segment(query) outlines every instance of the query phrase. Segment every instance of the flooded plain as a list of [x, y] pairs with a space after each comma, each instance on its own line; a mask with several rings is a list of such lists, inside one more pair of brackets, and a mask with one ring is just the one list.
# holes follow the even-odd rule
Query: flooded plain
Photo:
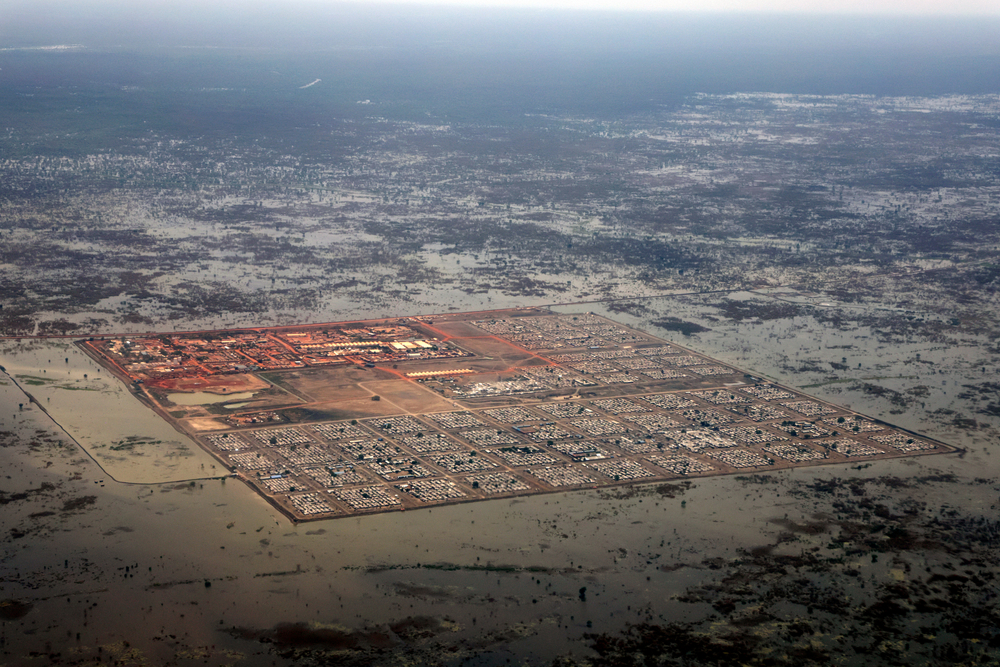
[[37, 401], [35, 408], [48, 414], [63, 431], [67, 441], [74, 440], [103, 468], [110, 478], [124, 483], [159, 483], [211, 476], [215, 461], [188, 437], [178, 432], [135, 398], [122, 383], [69, 342], [23, 342], [3, 341], [0, 345], [0, 358], [11, 379]]
[[[558, 18], [558, 39], [532, 41], [531, 57], [497, 61], [505, 32], [484, 17], [482, 33], [421, 33], [428, 16], [383, 34], [358, 31], [363, 50], [333, 48], [347, 23], [319, 31], [299, 55], [278, 47], [189, 49], [190, 30], [175, 43], [157, 22], [156, 48], [5, 48], [0, 79], [4, 102], [0, 331], [9, 336], [93, 335], [297, 324], [553, 304], [599, 312], [743, 369], [959, 447], [949, 454], [545, 495], [295, 525], [172, 428], [64, 338], [0, 340], [0, 664], [233, 665], [634, 665], [641, 655], [664, 664], [794, 666], [1000, 664], [1000, 451], [1000, 236], [998, 100], [988, 66], [955, 68], [956, 57], [988, 65], [995, 30], [938, 21], [867, 35], [864, 23], [800, 25], [750, 22], [650, 26], [648, 15], [602, 51], [603, 14], [593, 29]], [[695, 50], [738, 32], [728, 66], [706, 68]], [[17, 38], [44, 44], [89, 44], [89, 39], [48, 41], [50, 16]], [[714, 94], [696, 91], [764, 89], [811, 93]], [[91, 17], [119, 45], [108, 14]], [[229, 396], [212, 414], [245, 400]]]
[[[976, 429], [960, 428], [938, 411], [970, 409], [951, 389], [981, 374], [976, 344], [943, 346], [915, 338], [908, 344], [877, 344], [878, 333], [860, 327], [848, 333], [802, 313], [755, 323], [722, 318], [713, 305], [691, 297], [646, 300], [631, 315], [616, 304], [586, 308], [823, 397], [966, 449], [956, 454], [510, 499], [298, 525], [291, 524], [252, 490], [233, 479], [219, 479], [210, 457], [137, 401], [121, 384], [68, 342], [5, 341], [0, 352], [0, 416], [3, 514], [2, 649], [5, 664], [79, 663], [252, 665], [289, 664], [545, 664], [614, 658], [608, 636], [650, 643], [659, 631], [697, 630], [717, 643], [693, 642], [684, 649], [724, 664], [718, 646], [786, 651], [789, 664], [868, 664], [857, 649], [860, 642], [885, 642], [883, 657], [933, 656], [956, 647], [975, 657], [993, 649], [962, 635], [961, 627], [941, 626], [933, 633], [916, 630], [942, 613], [926, 603], [941, 572], [979, 580], [969, 613], [995, 609], [997, 561], [959, 527], [980, 521], [979, 541], [993, 535], [998, 488], [997, 418], [979, 417]], [[907, 630], [882, 627], [874, 615], [891, 592]], [[687, 336], [652, 323], [671, 316], [707, 330]], [[910, 400], [864, 390], [873, 382]], [[927, 364], [913, 369], [916, 352], [936, 367], [932, 383]], [[846, 368], [832, 381], [827, 357]], [[733, 294], [730, 301], [757, 301], [761, 295]]]

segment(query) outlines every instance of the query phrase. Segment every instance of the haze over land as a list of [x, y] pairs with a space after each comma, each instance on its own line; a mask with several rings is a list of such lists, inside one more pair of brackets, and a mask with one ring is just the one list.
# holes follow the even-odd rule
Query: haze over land
[[[20, 3], [0, 26], [0, 331], [0, 436], [3, 446], [3, 660], [13, 665], [115, 658], [129, 664], [261, 664], [303, 662], [458, 664], [628, 664], [625, 656], [640, 649], [673, 665], [683, 653], [704, 664], [830, 664], [995, 663], [998, 649], [997, 530], [1000, 320], [1000, 19], [990, 18], [585, 13], [317, 4], [268, 9], [31, 5]], [[67, 341], [43, 338], [324, 322], [551, 304], [559, 312], [595, 311], [830, 401], [963, 448], [959, 454], [482, 503], [295, 527], [242, 484], [220, 480], [212, 458], [169, 428]]]

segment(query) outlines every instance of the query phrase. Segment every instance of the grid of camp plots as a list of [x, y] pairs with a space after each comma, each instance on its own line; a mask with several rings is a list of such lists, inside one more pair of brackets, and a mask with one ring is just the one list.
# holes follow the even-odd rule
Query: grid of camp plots
[[[476, 321], [476, 327], [530, 350], [541, 350], [549, 365], [534, 366], [522, 375], [525, 381], [498, 380], [495, 391], [486, 388], [473, 395], [511, 398], [507, 405], [414, 415], [402, 415], [231, 431], [201, 436], [235, 471], [295, 519], [328, 518], [503, 497], [623, 484], [950, 451], [947, 445], [909, 433], [783, 387], [755, 380], [737, 369], [592, 315], [539, 317]], [[650, 391], [649, 386], [686, 378], [698, 381], [698, 388]], [[567, 389], [564, 397], [538, 399], [534, 385]], [[601, 387], [603, 391], [582, 393], [580, 388]]]

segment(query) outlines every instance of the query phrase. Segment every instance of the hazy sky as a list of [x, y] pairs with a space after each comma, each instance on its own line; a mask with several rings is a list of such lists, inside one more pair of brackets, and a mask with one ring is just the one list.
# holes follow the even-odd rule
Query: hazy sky
[[602, 10], [721, 12], [754, 12], [819, 14], [826, 13], [849, 14], [946, 15], [984, 15], [1000, 16], [1000, 0], [265, 0], [147, 0], [138, 4], [132, 0], [7, 0], [3, 3], [9, 10], [52, 11], [61, 7], [71, 11], [89, 6], [106, 10], [117, 9], [130, 13], [141, 13], [145, 10], [169, 10], [178, 14], [229, 7], [235, 11], [253, 11], [259, 7], [266, 7], [268, 11], [280, 11], [284, 7], [290, 8], [344, 4], [362, 5], [369, 4], [427, 5], [438, 6], [552, 8]]
[[509, 50], [539, 46], [550, 42], [602, 44], [614, 50], [634, 50], [640, 46], [697, 51], [742, 48], [744, 53], [773, 49], [779, 42], [826, 53], [863, 47], [901, 52], [956, 50], [969, 54], [984, 52], [996, 56], [1000, 47], [1000, 0], [719, 0], [143, 0], [0, 0], [0, 48], [77, 43], [87, 46], [214, 46], [313, 49], [349, 46], [390, 46], [427, 41], [470, 44]]
[[482, 6], [539, 7], [612, 10], [621, 9], [647, 11], [679, 11], [766, 12], [892, 14], [1000, 14], [1000, 0], [859, 0], [824, 0], [820, 1], [800, 0], [355, 0], [355, 2], [391, 2], [395, 3]]

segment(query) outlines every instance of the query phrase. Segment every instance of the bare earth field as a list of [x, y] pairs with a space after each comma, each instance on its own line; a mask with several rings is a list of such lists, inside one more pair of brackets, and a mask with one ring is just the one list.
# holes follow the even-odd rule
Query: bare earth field
[[250, 375], [230, 375], [214, 378], [210, 384], [198, 379], [188, 378], [180, 378], [166, 382], [162, 385], [162, 389], [183, 392], [201, 391], [220, 394], [251, 391], [256, 392], [269, 387], [270, 385], [257, 377]]

